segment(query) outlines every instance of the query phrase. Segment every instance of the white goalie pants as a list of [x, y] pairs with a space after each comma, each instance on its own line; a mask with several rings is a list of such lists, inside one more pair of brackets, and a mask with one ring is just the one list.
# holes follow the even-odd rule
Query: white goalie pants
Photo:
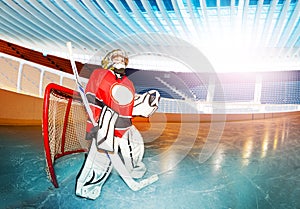
[[[95, 199], [100, 196], [101, 189], [106, 180], [110, 174], [113, 166], [111, 162], [107, 153], [103, 151], [98, 151], [96, 145], [95, 139], [93, 139], [90, 149], [84, 164], [77, 178], [76, 191], [76, 195], [79, 196], [90, 199]], [[141, 178], [146, 171], [146, 167], [142, 161], [144, 153], [144, 144], [143, 139], [141, 135], [137, 129], [132, 125], [129, 130], [124, 134], [122, 138], [116, 137], [114, 139], [114, 152], [118, 154], [123, 162], [126, 168], [129, 172], [132, 178]]]

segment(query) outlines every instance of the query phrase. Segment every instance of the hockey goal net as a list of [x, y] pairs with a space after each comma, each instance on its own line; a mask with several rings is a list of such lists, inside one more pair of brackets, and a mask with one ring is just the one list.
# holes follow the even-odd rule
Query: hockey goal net
[[90, 145], [90, 141], [85, 140], [86, 128], [87, 115], [85, 110], [79, 93], [68, 88], [52, 83], [47, 85], [44, 96], [43, 117], [43, 126], [44, 146], [46, 158], [46, 169], [48, 176], [55, 187], [58, 187], [58, 183], [55, 172], [54, 164], [57, 159], [63, 156], [75, 153], [88, 151]]

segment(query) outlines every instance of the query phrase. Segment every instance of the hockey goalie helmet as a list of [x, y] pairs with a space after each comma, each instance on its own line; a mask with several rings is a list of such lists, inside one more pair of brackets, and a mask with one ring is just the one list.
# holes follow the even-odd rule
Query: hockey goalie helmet
[[128, 58], [127, 54], [124, 50], [118, 49], [117, 49], [110, 52], [102, 59], [101, 64], [104, 69], [112, 70], [113, 71], [121, 75], [125, 75], [125, 68], [127, 67], [128, 63]]

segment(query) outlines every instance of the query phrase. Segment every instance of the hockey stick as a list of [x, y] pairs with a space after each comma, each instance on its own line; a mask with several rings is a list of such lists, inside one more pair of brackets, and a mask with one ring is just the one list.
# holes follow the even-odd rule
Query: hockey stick
[[[159, 175], [155, 174], [146, 179], [141, 180], [143, 181], [138, 182], [133, 179], [120, 158], [117, 152], [112, 154], [108, 152], [106, 152], [112, 163], [112, 164], [121, 177], [128, 186], [130, 188], [134, 191], [137, 191], [153, 183], [158, 180], [158, 176]], [[88, 115], [94, 126], [98, 126], [97, 125], [96, 121], [95, 121], [90, 107], [84, 91], [83, 85], [81, 84], [77, 69], [75, 62], [73, 58], [72, 46], [71, 42], [67, 42], [67, 46], [69, 53], [69, 57], [77, 85], [78, 89], [79, 92]]]

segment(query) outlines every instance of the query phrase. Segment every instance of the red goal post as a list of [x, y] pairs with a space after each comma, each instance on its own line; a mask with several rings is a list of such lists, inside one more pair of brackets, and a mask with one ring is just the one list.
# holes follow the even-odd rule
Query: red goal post
[[46, 169], [48, 176], [55, 187], [58, 188], [58, 183], [55, 172], [54, 165], [57, 159], [66, 155], [81, 152], [87, 152], [90, 146], [90, 141], [85, 140], [86, 128], [87, 115], [82, 102], [79, 92], [73, 90], [53, 83], [51, 83], [46, 86], [44, 97], [43, 112], [43, 126], [44, 148], [46, 160]]

